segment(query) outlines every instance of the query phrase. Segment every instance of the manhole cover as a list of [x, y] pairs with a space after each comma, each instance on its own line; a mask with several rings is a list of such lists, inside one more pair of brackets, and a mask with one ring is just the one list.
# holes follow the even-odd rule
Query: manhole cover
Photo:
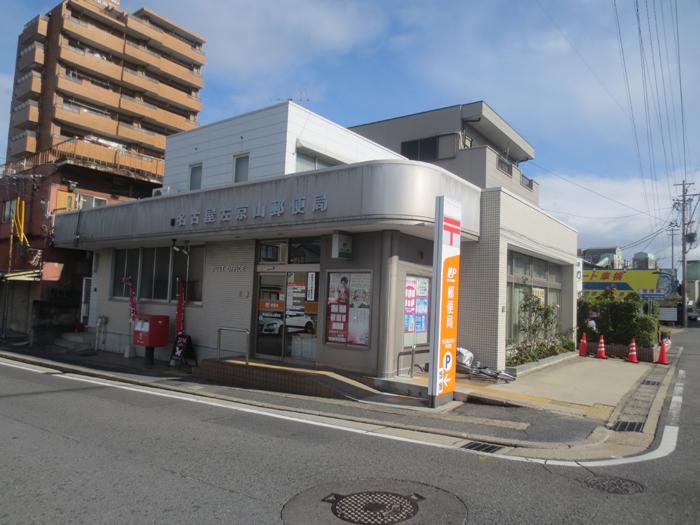
[[331, 494], [322, 500], [332, 504], [331, 510], [334, 515], [344, 521], [362, 525], [391, 525], [402, 522], [416, 515], [419, 510], [417, 502], [425, 498], [416, 493], [407, 496], [389, 492], [373, 491], [366, 491], [347, 495]]
[[593, 477], [585, 480], [585, 484], [589, 487], [607, 493], [621, 495], [630, 495], [643, 493], [645, 490], [645, 486], [638, 482], [624, 478], [614, 477]]
[[330, 524], [385, 525], [401, 524], [405, 525], [429, 523], [452, 524], [466, 524], [467, 509], [462, 500], [453, 494], [433, 486], [417, 482], [390, 480], [355, 480], [317, 486], [296, 495], [286, 503], [282, 511], [282, 520], [287, 525], [296, 525], [312, 523]]

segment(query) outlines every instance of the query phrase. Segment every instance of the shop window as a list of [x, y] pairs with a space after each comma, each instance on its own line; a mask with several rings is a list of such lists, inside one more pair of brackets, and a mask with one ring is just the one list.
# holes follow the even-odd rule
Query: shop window
[[196, 165], [190, 166], [190, 175], [189, 188], [192, 192], [192, 190], [197, 190], [201, 189], [202, 185], [202, 167], [201, 163]]
[[351, 345], [369, 347], [370, 329], [371, 299], [371, 272], [329, 272], [328, 277], [328, 289], [326, 331], [326, 342]]
[[287, 262], [287, 241], [261, 241], [258, 246], [258, 262], [265, 263], [283, 263]]
[[553, 263], [549, 263], [549, 281], [555, 283], [562, 284], [562, 267]]
[[517, 253], [513, 253], [513, 275], [523, 278], [521, 277], [530, 278], [530, 259], [528, 256]]
[[405, 279], [404, 292], [404, 319], [403, 342], [404, 348], [410, 348], [414, 346], [423, 346], [428, 344], [429, 340], [429, 314], [430, 292], [430, 279], [425, 277], [420, 277], [407, 275]]
[[533, 279], [543, 281], [547, 281], [547, 262], [540, 259], [532, 258], [533, 266]]
[[124, 281], [129, 277], [135, 286], [138, 280], [139, 253], [139, 249], [127, 249], [125, 250], [115, 250], [114, 253], [113, 279], [112, 294], [115, 297], [129, 297], [129, 288]]
[[182, 279], [186, 286], [187, 300], [191, 302], [198, 302], [202, 301], [202, 289], [204, 265], [204, 246], [193, 246], [186, 250], [172, 251], [172, 264], [170, 300], [177, 300], [178, 288], [178, 279]]
[[320, 263], [320, 239], [291, 239], [289, 242], [289, 251], [288, 262], [291, 264], [315, 264]]

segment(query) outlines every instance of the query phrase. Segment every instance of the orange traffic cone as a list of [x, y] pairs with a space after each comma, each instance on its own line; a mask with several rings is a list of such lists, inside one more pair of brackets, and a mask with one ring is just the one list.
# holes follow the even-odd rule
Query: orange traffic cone
[[666, 345], [665, 340], [662, 339], [661, 344], [661, 349], [660, 353], [659, 358], [656, 362], [656, 364], [669, 365], [670, 363], [667, 353]]
[[581, 340], [579, 347], [579, 356], [583, 357], [587, 357], [588, 356], [587, 345], [587, 335], [585, 331], [582, 335]]
[[599, 341], [597, 352], [596, 356], [594, 357], [601, 359], [607, 359], [607, 357], [605, 347], [605, 343], [603, 335], [601, 335]]
[[638, 363], [637, 353], [636, 342], [634, 338], [633, 337], [629, 346], [629, 350], [628, 354], [627, 361], [633, 363]]

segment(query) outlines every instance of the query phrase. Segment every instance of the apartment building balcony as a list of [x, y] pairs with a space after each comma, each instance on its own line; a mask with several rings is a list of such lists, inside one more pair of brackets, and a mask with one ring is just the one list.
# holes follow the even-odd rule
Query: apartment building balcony
[[83, 20], [68, 16], [63, 19], [63, 29], [65, 33], [76, 39], [96, 48], [101, 49], [111, 54], [122, 55], [124, 48], [124, 37], [115, 35], [105, 30]]
[[145, 129], [137, 127], [121, 122], [119, 124], [118, 135], [119, 137], [139, 144], [145, 146], [159, 150], [165, 150], [166, 139], [164, 135]]
[[157, 80], [147, 76], [143, 73], [125, 67], [123, 72], [122, 81], [129, 86], [129, 87], [138, 91], [143, 91], [152, 93], [156, 93], [160, 88], [160, 84]]
[[125, 50], [125, 56], [129, 59], [134, 61], [142, 65], [156, 70], [160, 70], [161, 55], [148, 49], [148, 48], [127, 40]]
[[60, 47], [60, 59], [65, 63], [93, 72], [100, 74], [113, 80], [121, 81], [121, 66], [91, 53], [65, 44]]
[[64, 103], [55, 105], [55, 112], [54, 116], [55, 120], [74, 126], [81, 128], [90, 132], [94, 132], [103, 135], [117, 137], [117, 128], [118, 122], [109, 116], [85, 108]]
[[126, 95], [122, 95], [120, 108], [122, 111], [141, 118], [157, 121], [158, 115], [158, 108], [151, 104], [138, 99]]
[[204, 85], [204, 80], [200, 73], [197, 73], [190, 69], [168, 59], [163, 57], [160, 61], [159, 66], [161, 73], [167, 76], [173, 77], [194, 88], [201, 89]]
[[199, 112], [202, 108], [202, 104], [201, 100], [180, 90], [161, 82], [157, 86], [154, 90], [150, 90], [149, 92], [153, 97], [168, 103], [190, 111]]
[[15, 157], [27, 155], [36, 152], [37, 141], [35, 132], [27, 130], [10, 138], [8, 152], [10, 157]]
[[111, 109], [118, 110], [120, 97], [119, 93], [107, 88], [102, 87], [85, 79], [73, 78], [63, 75], [59, 75], [57, 87], [61, 92], [98, 105], [107, 107]]
[[51, 154], [56, 158], [74, 159], [97, 164], [101, 164], [118, 169], [135, 170], [153, 177], [162, 177], [164, 173], [164, 163], [163, 159], [141, 154], [122, 148], [115, 148], [84, 139], [72, 139], [60, 136], [54, 136]]
[[200, 74], [171, 60], [148, 48], [129, 41], [128, 41], [125, 49], [127, 58], [140, 64], [144, 67], [150, 70], [159, 72], [165, 76], [171, 77], [186, 84], [191, 87], [202, 88], [204, 84], [204, 80]]
[[37, 98], [40, 96], [42, 87], [42, 77], [40, 73], [35, 71], [31, 71], [17, 79], [14, 95], [17, 101], [23, 101], [32, 98]]
[[45, 53], [43, 44], [38, 42], [34, 42], [20, 51], [19, 57], [17, 63], [17, 67], [19, 71], [25, 71], [33, 67], [42, 66], [44, 65]]
[[29, 43], [35, 40], [43, 40], [46, 38], [48, 31], [48, 18], [44, 15], [40, 15], [25, 24], [24, 28], [19, 38], [20, 44], [24, 44]]
[[97, 3], [93, 0], [70, 0], [70, 4], [72, 8], [76, 7], [80, 10], [88, 14], [100, 22], [116, 28], [123, 28], [124, 25], [123, 21], [119, 17], [121, 13], [117, 10], [111, 9]]
[[185, 61], [194, 63], [199, 65], [203, 65], [205, 60], [204, 54], [189, 43], [153, 25], [142, 19], [130, 15], [127, 20], [127, 27], [132, 31], [142, 38], [148, 39], [154, 47], [160, 49], [166, 54], [172, 54]]
[[178, 132], [192, 129], [197, 127], [197, 123], [187, 118], [139, 99], [124, 95], [123, 94], [120, 109], [125, 112], [141, 118], [147, 121], [173, 130]]
[[37, 101], [33, 100], [28, 100], [15, 107], [12, 113], [10, 126], [13, 128], [27, 129], [31, 128], [35, 128], [39, 120], [39, 106]]

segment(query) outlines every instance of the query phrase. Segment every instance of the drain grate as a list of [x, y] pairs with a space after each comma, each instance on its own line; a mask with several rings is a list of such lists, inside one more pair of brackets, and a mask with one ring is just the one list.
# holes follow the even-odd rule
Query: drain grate
[[479, 442], [474, 441], [467, 444], [461, 447], [461, 448], [474, 451], [488, 453], [494, 453], [502, 449], [503, 447], [487, 443]]
[[377, 491], [365, 491], [347, 495], [331, 494], [323, 498], [323, 502], [332, 503], [331, 511], [338, 518], [347, 522], [362, 525], [391, 525], [405, 521], [415, 516], [419, 510], [417, 502], [426, 498], [415, 493], [411, 495], [406, 496], [391, 492]]
[[585, 485], [591, 488], [611, 494], [624, 495], [631, 495], [643, 493], [646, 489], [644, 485], [635, 481], [618, 477], [591, 477], [584, 481]]
[[643, 422], [618, 421], [617, 421], [612, 428], [613, 431], [622, 432], [642, 432], [644, 426]]
[[652, 380], [644, 380], [641, 384], [643, 385], [656, 386], [660, 385], [661, 383], [660, 381]]

